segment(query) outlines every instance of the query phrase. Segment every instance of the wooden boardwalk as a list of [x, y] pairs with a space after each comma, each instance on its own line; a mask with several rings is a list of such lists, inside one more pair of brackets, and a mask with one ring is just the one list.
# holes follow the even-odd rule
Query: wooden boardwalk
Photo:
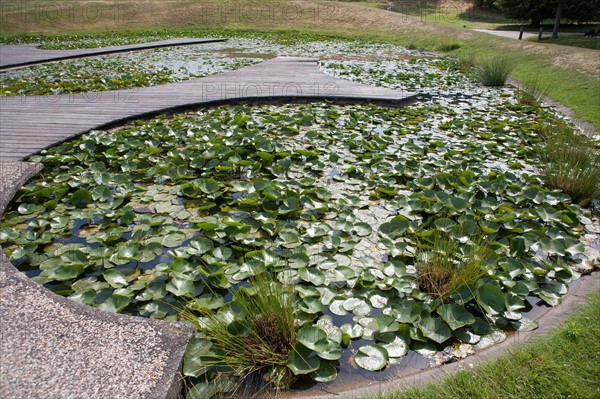
[[159, 86], [126, 90], [51, 96], [11, 97], [0, 98], [0, 161], [12, 161], [21, 160], [43, 149], [93, 129], [144, 116], [148, 116], [175, 109], [238, 100], [288, 100], [299, 99], [320, 100], [324, 99], [355, 102], [382, 102], [400, 105], [413, 101], [416, 96], [412, 93], [369, 86], [335, 78], [320, 71], [317, 59], [290, 57], [278, 57], [259, 64], [238, 70], [203, 78]]
[[124, 52], [150, 49], [164, 47], [168, 47], [226, 41], [228, 39], [207, 39], [180, 38], [151, 42], [120, 46], [111, 46], [107, 47], [69, 50], [46, 50], [38, 49], [36, 45], [0, 45], [0, 71], [5, 69], [62, 60], [87, 57]]

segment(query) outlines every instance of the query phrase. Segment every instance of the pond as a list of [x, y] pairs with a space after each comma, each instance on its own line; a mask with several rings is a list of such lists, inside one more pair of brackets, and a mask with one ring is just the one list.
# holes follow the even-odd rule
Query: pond
[[[322, 384], [355, 384], [458, 359], [504, 339], [506, 332], [537, 328], [530, 316], [537, 306], [556, 306], [578, 274], [574, 267], [582, 262], [595, 240], [591, 215], [562, 192], [546, 187], [540, 168], [541, 129], [564, 120], [552, 110], [519, 103], [516, 91], [510, 88], [484, 88], [472, 81], [461, 64], [444, 58], [407, 59], [411, 51], [395, 49], [399, 57], [382, 61], [364, 60], [366, 45], [341, 46], [334, 59], [322, 62], [324, 72], [365, 83], [421, 92], [419, 102], [404, 108], [329, 103], [223, 106], [140, 121], [116, 129], [94, 131], [29, 158], [46, 166], [43, 171], [20, 190], [0, 223], [0, 242], [11, 261], [35, 281], [66, 297], [103, 310], [177, 321], [183, 312], [199, 319], [199, 326], [226, 321], [226, 328], [243, 338], [252, 324], [248, 313], [237, 310], [235, 301], [256, 296], [274, 281], [292, 287], [294, 338], [290, 359], [270, 374], [272, 381], [296, 380], [295, 390]], [[186, 357], [185, 374], [196, 379], [197, 390], [230, 391], [232, 385], [213, 383], [218, 367], [202, 361], [202, 354], [219, 352], [203, 333], [193, 342]], [[284, 51], [261, 42], [225, 48], [202, 48], [203, 54], [224, 54], [224, 59], [256, 59]], [[325, 52], [328, 46], [307, 44], [286, 50], [288, 54]], [[181, 48], [175, 60], [184, 60], [198, 48]], [[393, 51], [384, 46], [372, 48], [373, 54]], [[360, 57], [349, 61], [351, 51], [361, 52]], [[266, 273], [271, 283], [257, 280]], [[214, 311], [218, 320], [206, 315]]]

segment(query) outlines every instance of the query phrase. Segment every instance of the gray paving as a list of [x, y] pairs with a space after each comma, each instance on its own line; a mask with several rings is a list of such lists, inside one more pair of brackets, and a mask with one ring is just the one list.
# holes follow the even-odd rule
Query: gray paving
[[[472, 29], [479, 32], [507, 38], [516, 39], [518, 40], [520, 32], [517, 30], [499, 30], [477, 29]], [[525, 31], [521, 39], [526, 40], [531, 37], [538, 37], [540, 31]], [[582, 33], [572, 32], [561, 32], [558, 36], [569, 35], [582, 35]], [[543, 37], [547, 38], [551, 35], [552, 31], [548, 31], [543, 33]]]
[[138, 44], [97, 48], [65, 50], [47, 50], [39, 49], [37, 44], [25, 45], [0, 45], [0, 70], [4, 69], [62, 60], [102, 55], [107, 54], [150, 49], [162, 47], [167, 47], [207, 43], [223, 41], [227, 39], [207, 39], [179, 38]]
[[[14, 268], [1, 250], [0, 253], [0, 397], [4, 399], [41, 398], [45, 399], [82, 398], [89, 399], [178, 398], [181, 378], [179, 372], [184, 351], [193, 331], [191, 327], [178, 323], [171, 323], [104, 312], [58, 296], [39, 286]], [[31, 176], [41, 169], [41, 165], [21, 162], [12, 163], [2, 162], [0, 166], [0, 214], [17, 189]]]
[[43, 149], [92, 129], [143, 116], [194, 105], [205, 105], [235, 100], [263, 100], [324, 99], [358, 102], [368, 101], [404, 104], [414, 100], [415, 94], [402, 91], [369, 86], [336, 78], [320, 71], [317, 59], [292, 57], [279, 57], [239, 70], [192, 80], [159, 86], [128, 90], [68, 95], [19, 97], [0, 97], [0, 160], [5, 161], [21, 160]]

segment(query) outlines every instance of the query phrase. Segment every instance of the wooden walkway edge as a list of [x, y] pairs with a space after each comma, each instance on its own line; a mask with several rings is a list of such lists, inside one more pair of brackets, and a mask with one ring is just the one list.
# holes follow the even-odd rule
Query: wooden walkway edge
[[112, 125], [145, 116], [149, 116], [177, 109], [235, 101], [256, 101], [275, 100], [290, 101], [295, 99], [312, 100], [329, 100], [351, 102], [380, 102], [403, 105], [414, 100], [417, 95], [408, 92], [369, 86], [336, 78], [320, 71], [317, 58], [279, 57], [239, 70], [187, 81], [158, 86], [127, 90], [44, 96], [0, 97], [0, 161], [18, 161], [51, 146], [94, 129]]
[[118, 46], [113, 46], [98, 48], [79, 49], [69, 50], [45, 50], [37, 48], [37, 45], [0, 45], [0, 71], [12, 68], [21, 67], [50, 62], [109, 54], [125, 52], [186, 45], [201, 44], [216, 42], [222, 42], [228, 40], [223, 38], [208, 39], [178, 38], [146, 43]]

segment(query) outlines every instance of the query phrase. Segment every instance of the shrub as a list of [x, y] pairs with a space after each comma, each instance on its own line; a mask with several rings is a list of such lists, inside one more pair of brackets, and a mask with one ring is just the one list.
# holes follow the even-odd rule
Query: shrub
[[481, 63], [477, 69], [476, 77], [479, 82], [485, 86], [493, 87], [498, 86], [503, 86], [508, 78], [509, 75], [514, 67], [512, 63], [508, 59], [500, 57], [496, 57]]
[[486, 275], [492, 256], [488, 248], [480, 243], [466, 246], [458, 241], [436, 231], [432, 243], [425, 243], [421, 241], [418, 246], [420, 254], [417, 264], [417, 282], [420, 290], [443, 301], [461, 289], [473, 286], [477, 280]]
[[[211, 375], [213, 382], [222, 386], [228, 385], [227, 392], [238, 391], [242, 386], [246, 389], [255, 390], [287, 388], [293, 380], [293, 374], [286, 366], [289, 355], [298, 339], [294, 321], [294, 288], [290, 285], [283, 285], [273, 279], [269, 273], [250, 279], [250, 284], [233, 293], [231, 302], [220, 308], [217, 313], [208, 308], [196, 307], [191, 302], [181, 316], [193, 323], [200, 333], [201, 337], [212, 343], [211, 350], [198, 353], [198, 363], [207, 369], [206, 375]], [[251, 396], [252, 392], [245, 391], [243, 397]], [[215, 373], [220, 373], [221, 377], [214, 378]]]

